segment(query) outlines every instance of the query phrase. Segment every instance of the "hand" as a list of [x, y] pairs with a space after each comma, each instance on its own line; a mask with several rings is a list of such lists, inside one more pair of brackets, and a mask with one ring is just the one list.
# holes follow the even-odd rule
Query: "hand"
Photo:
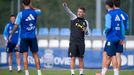
[[5, 44], [7, 47], [8, 41], [8, 40], [4, 41], [6, 42]]
[[39, 8], [37, 8], [33, 7], [31, 3], [30, 5], [29, 5], [31, 9], [35, 10]]
[[68, 6], [66, 2], [63, 2], [63, 6], [66, 7]]
[[6, 40], [6, 45], [8, 42], [8, 40]]
[[122, 45], [124, 45], [125, 44], [125, 40], [121, 40], [120, 43]]
[[20, 46], [18, 45], [17, 44], [15, 48], [19, 49]]
[[12, 35], [9, 36], [9, 41], [11, 41]]
[[31, 5], [33, 4], [28, 5], [30, 6], [30, 8], [34, 10], [33, 6]]

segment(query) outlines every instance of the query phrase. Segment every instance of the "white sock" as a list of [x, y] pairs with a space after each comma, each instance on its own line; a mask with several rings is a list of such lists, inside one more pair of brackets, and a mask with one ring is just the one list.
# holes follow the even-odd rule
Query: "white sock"
[[29, 75], [29, 71], [27, 70], [25, 70], [25, 75]]
[[83, 74], [83, 69], [79, 69], [79, 74]]
[[38, 75], [42, 75], [41, 70], [37, 70]]
[[9, 66], [9, 70], [12, 70], [12, 66]]
[[71, 74], [75, 74], [74, 69], [71, 69]]
[[114, 69], [114, 75], [119, 75], [119, 70], [118, 69]]
[[103, 68], [101, 72], [102, 75], [105, 75], [107, 71], [107, 68]]
[[19, 72], [21, 70], [21, 66], [17, 66]]

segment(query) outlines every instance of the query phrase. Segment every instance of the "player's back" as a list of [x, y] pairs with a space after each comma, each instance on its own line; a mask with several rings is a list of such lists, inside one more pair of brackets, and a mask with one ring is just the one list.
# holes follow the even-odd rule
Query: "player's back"
[[108, 30], [107, 39], [109, 41], [118, 41], [123, 39], [125, 38], [122, 38], [123, 35], [122, 30], [122, 23], [123, 21], [120, 15], [120, 12], [115, 11], [117, 10], [113, 10], [107, 13], [111, 16], [111, 27], [109, 31]]
[[21, 24], [21, 38], [32, 38], [36, 37], [35, 32], [36, 28], [36, 24], [37, 14], [35, 11], [36, 10], [30, 9], [26, 9], [22, 11], [22, 15]]
[[121, 38], [123, 41], [125, 38], [125, 31], [128, 30], [129, 25], [128, 24], [128, 14], [122, 10], [120, 9], [115, 9], [116, 13], [118, 13], [121, 19], [122, 19], [121, 28], [122, 35]]
[[124, 11], [120, 9], [114, 9], [118, 12], [119, 12], [121, 17], [123, 21], [124, 27], [125, 25], [125, 30], [128, 30], [128, 26], [129, 28], [128, 23], [128, 14]]

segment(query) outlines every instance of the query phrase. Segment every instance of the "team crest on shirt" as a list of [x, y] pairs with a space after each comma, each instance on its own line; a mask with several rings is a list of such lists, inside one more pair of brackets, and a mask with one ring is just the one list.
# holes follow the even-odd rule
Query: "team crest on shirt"
[[84, 22], [81, 24], [77, 22], [75, 25], [80, 28], [84, 31], [86, 28], [86, 23]]
[[110, 46], [111, 44], [111, 42], [107, 42], [107, 46]]
[[12, 27], [9, 27], [10, 30], [12, 30]]

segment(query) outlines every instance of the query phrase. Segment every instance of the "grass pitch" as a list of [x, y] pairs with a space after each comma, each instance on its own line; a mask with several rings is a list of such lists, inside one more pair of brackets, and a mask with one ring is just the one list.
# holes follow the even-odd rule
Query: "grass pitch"
[[[70, 71], [68, 70], [42, 70], [43, 75], [70, 75]], [[14, 70], [11, 72], [8, 71], [8, 69], [0, 69], [0, 75], [24, 75], [24, 71], [23, 71], [19, 73], [15, 70]], [[101, 71], [99, 70], [85, 70], [84, 72], [85, 74], [83, 75], [94, 75], [99, 72]], [[134, 70], [130, 70], [132, 71], [128, 70], [129, 71], [125, 70], [122, 70], [120, 73], [120, 75], [134, 75]], [[30, 75], [37, 75], [37, 71], [34, 69], [30, 69], [29, 71]], [[113, 71], [111, 70], [112, 71], [107, 71], [109, 72], [105, 75], [113, 75]], [[75, 72], [76, 74], [74, 75], [79, 75], [79, 71], [77, 69]]]

